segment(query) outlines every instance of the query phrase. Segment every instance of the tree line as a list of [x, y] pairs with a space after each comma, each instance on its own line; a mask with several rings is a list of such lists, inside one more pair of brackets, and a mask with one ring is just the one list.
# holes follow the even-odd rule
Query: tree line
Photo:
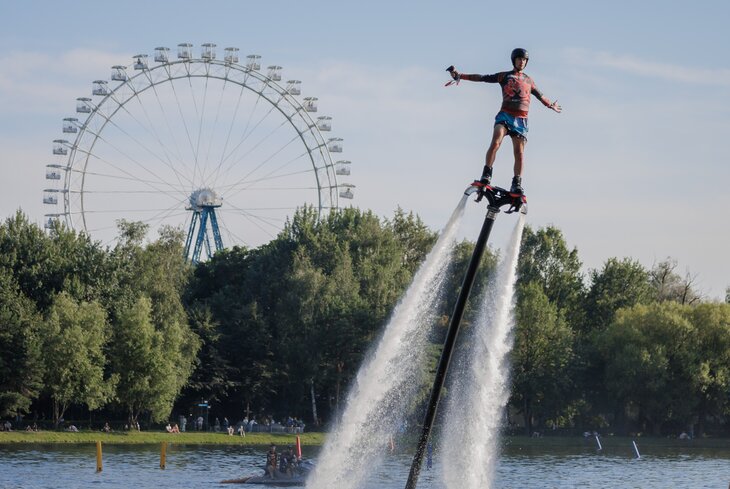
[[[69, 411], [162, 422], [178, 414], [188, 415], [195, 404], [205, 399], [219, 416], [297, 416], [315, 424], [332, 420], [341, 409], [351, 380], [437, 237], [416, 215], [397, 210], [391, 218], [381, 218], [368, 211], [346, 208], [319, 219], [313, 208], [299, 209], [277, 237], [258, 248], [235, 247], [217, 253], [212, 260], [192, 266], [183, 259], [184, 234], [178, 229], [163, 228], [154, 241], [146, 241], [146, 225], [120, 221], [118, 242], [110, 248], [60, 226], [46, 234], [19, 212], [0, 225], [0, 417], [32, 413], [58, 421]], [[533, 229], [524, 232], [518, 268], [515, 342], [512, 357], [511, 417], [528, 433], [549, 429], [593, 429], [660, 434], [691, 430], [727, 435], [730, 410], [730, 304], [705, 302], [695, 289], [692, 276], [676, 273], [677, 263], [668, 259], [647, 269], [632, 258], [612, 258], [584, 276], [577, 249], [570, 249], [558, 228]], [[474, 244], [464, 241], [457, 246], [427, 365], [422, 368], [434, 370], [445, 328]], [[485, 286], [498, 260], [498, 251], [488, 249], [473, 297]], [[413, 424], [418, 423], [432, 378], [426, 374], [421, 397], [413, 403]], [[475, 308], [472, 300], [464, 318], [468, 328]]]

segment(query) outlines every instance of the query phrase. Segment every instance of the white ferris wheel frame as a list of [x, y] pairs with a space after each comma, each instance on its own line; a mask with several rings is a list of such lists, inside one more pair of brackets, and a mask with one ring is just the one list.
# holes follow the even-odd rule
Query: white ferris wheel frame
[[[45, 227], [50, 227], [51, 220], [63, 216], [67, 226], [88, 232], [84, 202], [84, 186], [90, 159], [95, 156], [93, 150], [108, 123], [115, 124], [113, 118], [119, 110], [126, 110], [125, 105], [149, 89], [156, 91], [157, 86], [170, 83], [174, 90], [173, 81], [188, 78], [212, 78], [236, 85], [252, 92], [275, 108], [296, 132], [309, 157], [316, 182], [318, 199], [316, 206], [319, 217], [325, 210], [339, 208], [339, 197], [351, 199], [353, 184], [338, 183], [337, 174], [349, 175], [349, 161], [333, 161], [332, 152], [342, 152], [341, 138], [325, 138], [322, 133], [330, 130], [329, 117], [319, 117], [325, 120], [319, 125], [309, 114], [317, 111], [317, 97], [306, 97], [302, 103], [296, 97], [300, 92], [298, 80], [289, 80], [286, 87], [279, 83], [281, 76], [272, 75], [271, 68], [282, 69], [277, 66], [269, 67], [269, 74], [260, 73], [259, 55], [248, 55], [249, 62], [245, 65], [238, 64], [237, 48], [226, 48], [227, 55], [223, 61], [215, 59], [215, 51], [207, 47], [216, 45], [203, 45], [203, 55], [198, 58], [191, 57], [190, 44], [180, 46], [188, 46], [187, 56], [178, 55], [178, 60], [154, 57], [158, 64], [149, 67], [146, 54], [135, 56], [134, 70], [139, 72], [129, 77], [124, 66], [115, 66], [112, 80], [121, 82], [112, 89], [105, 80], [95, 80], [92, 95], [102, 97], [97, 104], [88, 98], [77, 98], [78, 104], [86, 104], [87, 109], [82, 111], [77, 104], [77, 113], [90, 112], [83, 123], [73, 118], [64, 119], [64, 133], [78, 132], [72, 145], [64, 140], [55, 140], [54, 154], [68, 154], [67, 165], [49, 165], [65, 170], [62, 190], [47, 189], [46, 192], [63, 192], [63, 214], [46, 214], [48, 221]], [[348, 169], [340, 173], [338, 163], [348, 164]], [[158, 53], [162, 50], [166, 54], [167, 48], [157, 48]], [[72, 198], [78, 198], [78, 204], [72, 203]], [[148, 182], [153, 189], [161, 190]]]

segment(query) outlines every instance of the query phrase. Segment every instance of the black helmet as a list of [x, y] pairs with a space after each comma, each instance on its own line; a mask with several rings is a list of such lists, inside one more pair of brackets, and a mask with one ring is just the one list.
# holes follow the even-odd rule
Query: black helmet
[[527, 50], [522, 48], [516, 48], [512, 51], [511, 56], [511, 60], [514, 67], [515, 58], [521, 57], [525, 59], [527, 61], [529, 61], [529, 54]]

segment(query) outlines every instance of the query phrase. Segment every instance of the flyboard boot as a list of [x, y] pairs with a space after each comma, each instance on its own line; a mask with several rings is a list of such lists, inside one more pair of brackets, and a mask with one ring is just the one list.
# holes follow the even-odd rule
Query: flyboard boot
[[524, 190], [521, 184], [521, 176], [515, 176], [513, 177], [510, 190], [510, 193], [515, 194], [523, 194]]
[[472, 185], [481, 189], [487, 186], [491, 185], [492, 173], [492, 168], [485, 165], [483, 171], [483, 173], [480, 179], [473, 182]]
[[478, 193], [477, 198], [477, 203], [483, 198], [485, 189], [491, 185], [492, 172], [492, 168], [486, 165], [485, 165], [483, 170], [483, 174], [479, 180], [475, 180], [471, 185], [477, 188]]

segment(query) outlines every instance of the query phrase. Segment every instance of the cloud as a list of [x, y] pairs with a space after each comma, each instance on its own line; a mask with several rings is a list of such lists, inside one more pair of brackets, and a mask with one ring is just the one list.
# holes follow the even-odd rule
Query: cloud
[[99, 79], [108, 79], [111, 73], [110, 66], [131, 64], [131, 54], [87, 49], [73, 49], [59, 56], [53, 56], [45, 53], [29, 51], [25, 52], [13, 52], [0, 56], [0, 105], [3, 106], [5, 115], [34, 113], [53, 114], [59, 116], [75, 109], [75, 98], [83, 96], [90, 96], [92, 81]]
[[571, 48], [566, 51], [566, 58], [568, 62], [607, 68], [624, 72], [634, 75], [660, 79], [668, 81], [692, 84], [697, 85], [730, 87], [730, 69], [707, 69], [657, 62], [653, 60], [640, 58], [636, 56], [625, 54], [618, 54], [602, 51], [593, 51], [581, 48]]

